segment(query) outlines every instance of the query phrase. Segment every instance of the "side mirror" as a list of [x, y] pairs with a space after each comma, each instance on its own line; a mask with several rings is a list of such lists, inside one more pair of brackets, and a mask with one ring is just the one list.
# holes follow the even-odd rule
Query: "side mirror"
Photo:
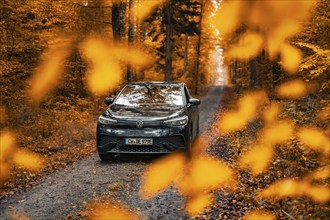
[[108, 106], [113, 103], [114, 99], [112, 98], [107, 97], [106, 99], [105, 97], [104, 103]]
[[202, 104], [201, 103], [201, 101], [199, 99], [191, 98], [189, 101], [190, 105], [194, 106]]

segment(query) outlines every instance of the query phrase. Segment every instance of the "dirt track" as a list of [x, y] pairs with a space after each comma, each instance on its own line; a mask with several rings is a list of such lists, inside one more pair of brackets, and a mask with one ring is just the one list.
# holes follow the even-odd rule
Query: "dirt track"
[[[147, 219], [182, 219], [186, 218], [183, 212], [184, 204], [183, 198], [178, 195], [174, 189], [169, 189], [150, 201], [144, 201], [138, 197], [139, 184], [141, 175], [150, 162], [150, 160], [139, 161], [133, 158], [123, 158], [119, 161], [105, 163], [100, 161], [96, 153], [89, 157], [70, 166], [64, 170], [58, 171], [47, 176], [39, 182], [29, 191], [15, 195], [7, 200], [0, 203], [0, 219], [11, 219], [15, 213], [21, 213], [33, 219], [64, 219], [71, 215], [75, 216], [83, 208], [85, 204], [101, 196], [109, 197], [116, 201], [120, 201], [131, 207], [134, 211], [138, 212]], [[200, 108], [200, 130], [205, 131], [211, 123], [219, 106], [220, 96], [222, 92], [222, 87], [214, 87], [210, 91], [202, 100]]]

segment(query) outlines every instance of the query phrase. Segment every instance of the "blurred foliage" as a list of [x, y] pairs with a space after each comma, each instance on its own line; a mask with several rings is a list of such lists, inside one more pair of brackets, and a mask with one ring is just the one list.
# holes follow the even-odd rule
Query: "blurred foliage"
[[[131, 11], [125, 12], [125, 28], [132, 22], [136, 25], [134, 44], [113, 44], [110, 14], [106, 9], [114, 3], [95, 0], [82, 4], [75, 1], [51, 0], [0, 1], [1, 46], [0, 50], [1, 134], [1, 189], [8, 190], [12, 189], [88, 155], [94, 150], [93, 144], [95, 115], [99, 113], [104, 95], [112, 94], [130, 77], [124, 76], [129, 66], [134, 66], [134, 80], [162, 80], [164, 75], [166, 41], [164, 12], [166, 7], [171, 7], [171, 26], [173, 47], [170, 55], [173, 61], [171, 77], [172, 81], [184, 81], [192, 90], [201, 91], [197, 87], [210, 85], [215, 79], [214, 58], [221, 41], [226, 64], [235, 93], [225, 98], [231, 105], [214, 123], [212, 131], [201, 135], [188, 155], [182, 153], [172, 154], [149, 166], [144, 175], [141, 193], [143, 198], [151, 198], [171, 185], [176, 186], [181, 194], [187, 197], [186, 212], [193, 217], [212, 204], [216, 204], [215, 191], [237, 194], [249, 200], [250, 207], [257, 209], [246, 214], [247, 219], [263, 218], [272, 219], [285, 215], [290, 216], [283, 208], [288, 208], [287, 201], [294, 203], [302, 198], [303, 204], [320, 203], [321, 209], [329, 199], [329, 176], [325, 174], [329, 163], [329, 43], [328, 39], [329, 11], [329, 1], [223, 1], [220, 5], [215, 1], [194, 0], [158, 2], [139, 1], [135, 12], [136, 18], [131, 18]], [[122, 208], [110, 203], [97, 205], [92, 214], [95, 218], [105, 218], [116, 212], [117, 217], [138, 218], [127, 209]], [[218, 158], [203, 154], [209, 145], [207, 136], [216, 133], [220, 140], [229, 139], [226, 143], [232, 147], [227, 158], [217, 149]], [[128, 41], [129, 33], [125, 33], [123, 39]], [[245, 216], [248, 207], [238, 216]], [[140, 52], [147, 51], [152, 59]], [[210, 17], [202, 20], [206, 13]], [[217, 64], [224, 62], [218, 58]], [[44, 159], [50, 162], [43, 164]]]

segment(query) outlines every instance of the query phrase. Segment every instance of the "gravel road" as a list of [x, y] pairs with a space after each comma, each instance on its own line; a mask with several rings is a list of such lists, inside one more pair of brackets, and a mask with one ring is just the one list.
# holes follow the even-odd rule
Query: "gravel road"
[[[138, 194], [141, 175], [148, 165], [153, 161], [148, 158], [142, 161], [132, 158], [123, 158], [118, 161], [112, 162], [101, 162], [95, 152], [93, 155], [69, 166], [68, 168], [53, 173], [45, 177], [28, 191], [19, 193], [9, 198], [5, 201], [0, 201], [0, 219], [12, 219], [18, 212], [35, 220], [52, 219], [65, 219], [70, 216], [77, 217], [76, 214], [83, 208], [85, 204], [101, 196], [110, 198], [128, 205], [135, 211], [140, 213], [146, 219], [189, 219], [184, 214], [184, 199], [172, 188], [147, 201], [141, 200]], [[207, 130], [212, 121], [219, 106], [220, 96], [222, 92], [222, 87], [213, 87], [206, 96], [202, 98], [202, 103], [200, 106], [200, 131]]]

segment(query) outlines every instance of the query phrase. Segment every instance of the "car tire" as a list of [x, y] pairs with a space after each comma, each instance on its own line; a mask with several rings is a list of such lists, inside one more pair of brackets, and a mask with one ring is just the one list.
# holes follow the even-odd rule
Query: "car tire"
[[113, 156], [108, 154], [99, 154], [99, 159], [100, 157], [101, 161], [109, 161], [113, 159]]

